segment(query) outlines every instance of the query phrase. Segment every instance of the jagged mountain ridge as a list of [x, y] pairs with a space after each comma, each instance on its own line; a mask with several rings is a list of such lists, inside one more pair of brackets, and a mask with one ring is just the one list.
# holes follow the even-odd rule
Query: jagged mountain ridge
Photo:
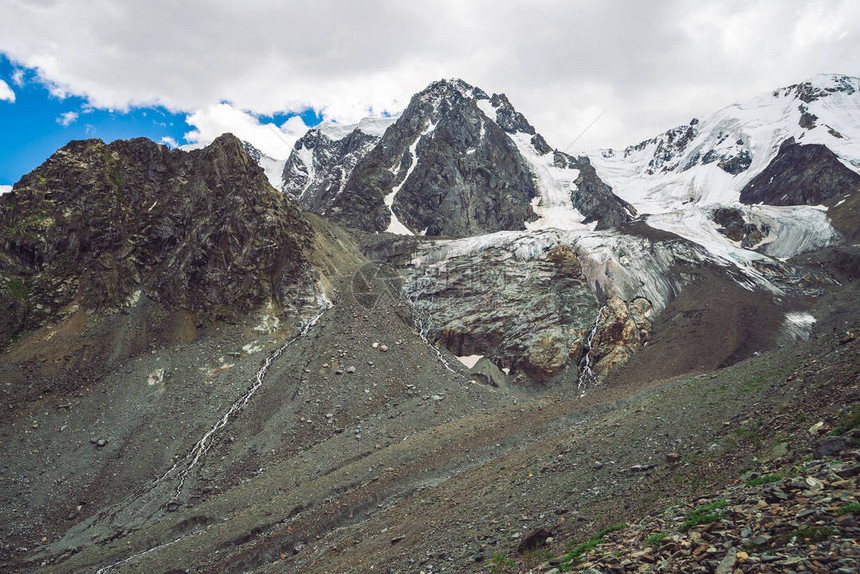
[[365, 156], [379, 140], [384, 131], [395, 120], [391, 119], [372, 120], [367, 119], [354, 126], [341, 126], [329, 125], [311, 129], [297, 141], [283, 168], [281, 184], [277, 187], [311, 211], [324, 214], [335, 199], [343, 190], [349, 177], [359, 160]]
[[[678, 234], [735, 260], [754, 261], [756, 252], [782, 258], [807, 250], [814, 250], [838, 243], [840, 234], [851, 237], [856, 232], [851, 213], [855, 206], [857, 186], [852, 183], [860, 169], [860, 111], [860, 79], [837, 75], [819, 75], [805, 82], [780, 89], [728, 107], [623, 150], [603, 150], [589, 155], [600, 177], [612, 185], [615, 193], [635, 206], [650, 226]], [[779, 195], [793, 199], [764, 201], [748, 191], [750, 185], [762, 186], [760, 174], [782, 172], [788, 164], [797, 172], [781, 181]], [[728, 232], [715, 219], [724, 207], [735, 211], [751, 233]], [[808, 205], [832, 198], [825, 212]], [[805, 195], [809, 185], [821, 189], [815, 194]], [[794, 159], [780, 160], [780, 154], [791, 154]], [[797, 147], [789, 147], [786, 142], [797, 142]], [[798, 163], [801, 156], [811, 158]]]
[[16, 184], [13, 191], [0, 199], [3, 290], [2, 340], [37, 326], [77, 304], [84, 310], [124, 306], [130, 298], [146, 296], [174, 309], [183, 309], [211, 319], [236, 318], [265, 303], [281, 309], [294, 308], [305, 298], [313, 300], [317, 277], [307, 257], [315, 231], [297, 207], [272, 189], [241, 141], [227, 134], [200, 151], [172, 151], [145, 138], [104, 144], [99, 140], [74, 141]]
[[297, 143], [284, 172], [284, 189], [315, 211], [329, 214], [343, 224], [373, 232], [389, 231], [401, 234], [460, 236], [551, 225], [608, 228], [630, 220], [636, 210], [613, 195], [610, 187], [600, 180], [586, 157], [575, 158], [552, 149], [502, 93], [490, 95], [460, 80], [441, 80], [415, 95], [406, 109], [375, 143], [358, 128], [346, 135], [342, 129], [337, 140], [313, 129]]

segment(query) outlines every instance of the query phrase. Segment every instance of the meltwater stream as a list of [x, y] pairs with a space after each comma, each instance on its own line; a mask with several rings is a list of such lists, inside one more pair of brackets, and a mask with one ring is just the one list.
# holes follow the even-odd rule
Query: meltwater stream
[[[243, 409], [262, 384], [269, 368], [284, 352], [288, 348], [299, 339], [306, 336], [311, 329], [331, 306], [331, 302], [323, 295], [324, 303], [304, 326], [298, 334], [285, 342], [267, 357], [262, 365], [256, 373], [253, 385], [240, 397], [236, 399], [216, 423], [204, 433], [201, 439], [197, 441], [187, 455], [175, 463], [170, 469], [141, 492], [133, 499], [138, 499], [166, 481], [178, 478], [178, 483], [175, 492], [180, 495], [186, 479], [191, 470], [195, 467], [206, 454], [212, 445], [212, 439], [217, 432], [226, 426], [231, 417]], [[154, 547], [125, 558], [98, 570], [96, 574], [105, 574], [117, 567], [160, 549], [173, 545], [182, 540], [200, 534], [196, 531], [163, 544]]]
[[281, 356], [286, 349], [299, 339], [304, 337], [330, 307], [330, 303], [326, 300], [327, 304], [319, 309], [298, 335], [288, 340], [267, 357], [255, 376], [254, 384], [248, 389], [244, 395], [235, 400], [229, 408], [215, 424], [207, 431], [186, 456], [178, 461], [164, 474], [153, 483], [158, 484], [166, 480], [175, 478], [179, 479], [176, 489], [176, 495], [180, 494], [189, 473], [206, 454], [212, 445], [212, 437], [229, 422], [231, 416], [244, 408], [262, 384], [270, 365]]

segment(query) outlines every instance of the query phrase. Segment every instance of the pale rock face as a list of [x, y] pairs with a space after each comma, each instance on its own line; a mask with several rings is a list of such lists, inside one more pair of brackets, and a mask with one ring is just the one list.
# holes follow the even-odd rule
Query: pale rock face
[[594, 371], [599, 375], [613, 371], [620, 367], [647, 342], [651, 329], [652, 306], [646, 299], [639, 297], [628, 303], [617, 297], [612, 297], [606, 303], [606, 318], [599, 327], [592, 346], [592, 360], [595, 361]]

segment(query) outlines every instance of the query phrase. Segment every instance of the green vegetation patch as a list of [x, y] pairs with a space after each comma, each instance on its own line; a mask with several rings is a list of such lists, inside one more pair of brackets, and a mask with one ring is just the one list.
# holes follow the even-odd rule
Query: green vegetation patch
[[667, 535], [662, 533], [658, 533], [650, 535], [644, 541], [647, 546], [657, 547], [661, 544], [663, 540], [667, 538]]
[[728, 501], [721, 500], [694, 510], [687, 514], [687, 519], [681, 527], [680, 531], [686, 531], [697, 525], [715, 522], [725, 516], [726, 511], [713, 512], [728, 505]]
[[607, 534], [614, 531], [622, 530], [626, 528], [625, 524], [610, 526], [600, 530], [597, 534], [587, 541], [575, 545], [562, 557], [559, 569], [564, 572], [573, 570], [576, 564], [583, 556], [597, 547], [603, 542], [603, 537]]
[[769, 474], [753, 480], [747, 481], [747, 484], [751, 486], [758, 486], [778, 482], [783, 479], [783, 476], [776, 474]]
[[860, 403], [854, 403], [848, 410], [848, 412], [841, 417], [838, 425], [829, 433], [834, 436], [838, 436], [846, 433], [860, 426]]

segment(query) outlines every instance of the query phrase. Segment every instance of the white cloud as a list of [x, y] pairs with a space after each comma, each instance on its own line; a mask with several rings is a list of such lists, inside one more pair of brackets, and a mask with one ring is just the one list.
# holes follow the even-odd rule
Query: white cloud
[[15, 93], [4, 80], [0, 80], [0, 101], [15, 102]]
[[56, 122], [65, 127], [70, 125], [75, 122], [78, 118], [78, 113], [73, 111], [61, 113]]
[[262, 123], [254, 116], [237, 109], [228, 103], [221, 103], [193, 113], [186, 119], [187, 123], [196, 129], [183, 135], [190, 143], [209, 143], [223, 133], [231, 133], [243, 140], [250, 142], [262, 152], [275, 159], [287, 159], [296, 140], [307, 131], [307, 127], [299, 116], [293, 116], [280, 126], [270, 123]]
[[160, 143], [167, 145], [169, 148], [174, 149], [178, 147], [179, 147], [179, 145], [174, 138], [173, 138], [169, 136], [163, 136], [160, 141]]
[[0, 195], [11, 192], [13, 188], [13, 186], [9, 185], [0, 185]]
[[[554, 146], [564, 147], [609, 104], [609, 110], [577, 143], [576, 149], [632, 143], [717, 108], [826, 71], [860, 75], [855, 54], [860, 53], [860, 2], [849, 0], [725, 0], [721, 2], [590, 0], [533, 0], [529, 3], [488, 0], [368, 0], [266, 1], [203, 0], [134, 2], [54, 0], [40, 3], [0, 0], [0, 50], [22, 65], [35, 68], [57, 96], [84, 95], [97, 107], [123, 109], [131, 105], [161, 104], [172, 110], [194, 112], [196, 131], [206, 138], [221, 124], [259, 134], [266, 128], [241, 117], [241, 109], [264, 115], [310, 107], [322, 109], [326, 118], [350, 124], [371, 112], [400, 111], [413, 93], [440, 77], [460, 77], [489, 91], [504, 92]], [[232, 102], [233, 115], [220, 107], [222, 101]]]
[[25, 73], [23, 69], [18, 68], [12, 74], [11, 78], [14, 84], [19, 87], [23, 87], [25, 80]]

